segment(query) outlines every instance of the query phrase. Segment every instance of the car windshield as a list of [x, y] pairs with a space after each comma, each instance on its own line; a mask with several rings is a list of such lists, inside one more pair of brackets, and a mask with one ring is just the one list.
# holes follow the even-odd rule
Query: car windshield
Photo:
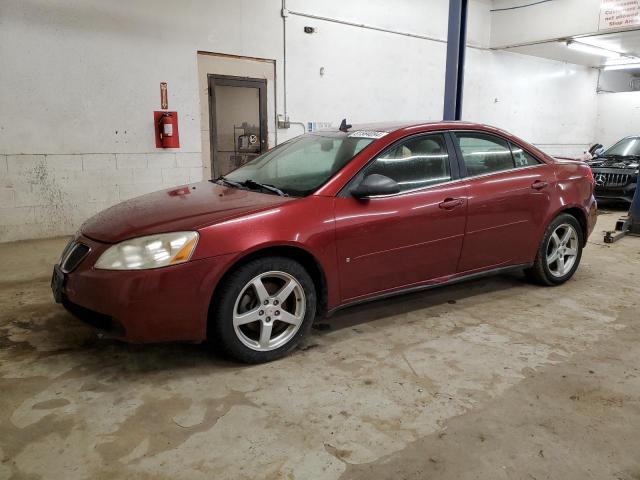
[[259, 156], [225, 176], [225, 180], [238, 183], [250, 187], [260, 184], [276, 188], [291, 196], [305, 196], [312, 193], [325, 183], [337, 172], [347, 164], [355, 155], [372, 142], [372, 138], [353, 137], [343, 132], [319, 132], [296, 137]]
[[640, 137], [630, 137], [622, 140], [617, 143], [604, 152], [602, 156], [640, 156]]

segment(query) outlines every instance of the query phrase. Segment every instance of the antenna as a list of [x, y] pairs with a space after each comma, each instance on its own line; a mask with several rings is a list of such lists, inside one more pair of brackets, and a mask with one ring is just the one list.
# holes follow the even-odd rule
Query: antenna
[[343, 132], [347, 132], [352, 126], [353, 125], [347, 124], [346, 118], [345, 118], [343, 119], [342, 120], [339, 129], [339, 130]]

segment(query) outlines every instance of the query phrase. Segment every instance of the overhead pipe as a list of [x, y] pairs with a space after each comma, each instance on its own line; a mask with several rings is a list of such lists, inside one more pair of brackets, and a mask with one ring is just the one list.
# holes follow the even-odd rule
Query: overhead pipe
[[[286, 16], [291, 15], [343, 25], [386, 33], [396, 35], [404, 36], [417, 39], [430, 41], [438, 43], [446, 44], [448, 40], [431, 36], [418, 34], [385, 28], [372, 25], [328, 17], [312, 14], [290, 10], [288, 10], [283, 7], [283, 11], [286, 10]], [[466, 47], [479, 50], [486, 51], [492, 50], [489, 48], [470, 44]], [[285, 0], [283, 0], [283, 4], [284, 6]]]
[[281, 9], [281, 14], [283, 21], [283, 100], [284, 118], [288, 125], [300, 125], [303, 129], [303, 133], [306, 133], [306, 127], [304, 122], [292, 121], [288, 120], [287, 99], [287, 55], [286, 19], [290, 13], [286, 7], [286, 0], [282, 0]]

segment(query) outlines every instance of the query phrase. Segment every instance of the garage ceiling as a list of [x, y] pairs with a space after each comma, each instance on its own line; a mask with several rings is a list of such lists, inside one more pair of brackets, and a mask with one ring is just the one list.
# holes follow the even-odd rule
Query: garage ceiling
[[618, 32], [580, 37], [576, 37], [577, 40], [602, 48], [634, 56], [640, 56], [640, 30], [634, 30], [630, 31]]
[[[601, 67], [607, 63], [607, 57], [585, 53], [567, 48], [566, 39], [559, 39], [552, 41], [504, 48], [503, 50], [541, 57], [570, 63], [594, 67]], [[571, 37], [574, 41], [616, 52], [632, 57], [639, 57], [637, 61], [640, 62], [640, 29], [635, 30], [602, 34]], [[629, 59], [626, 63], [636, 63]]]

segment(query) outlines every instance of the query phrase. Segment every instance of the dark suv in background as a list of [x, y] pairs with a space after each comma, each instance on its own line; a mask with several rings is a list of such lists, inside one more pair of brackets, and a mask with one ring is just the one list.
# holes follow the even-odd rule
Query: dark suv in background
[[601, 154], [592, 159], [587, 161], [592, 170], [595, 181], [595, 195], [597, 199], [620, 200], [631, 202], [633, 198], [637, 184], [640, 162], [640, 136], [630, 136], [621, 140]]

